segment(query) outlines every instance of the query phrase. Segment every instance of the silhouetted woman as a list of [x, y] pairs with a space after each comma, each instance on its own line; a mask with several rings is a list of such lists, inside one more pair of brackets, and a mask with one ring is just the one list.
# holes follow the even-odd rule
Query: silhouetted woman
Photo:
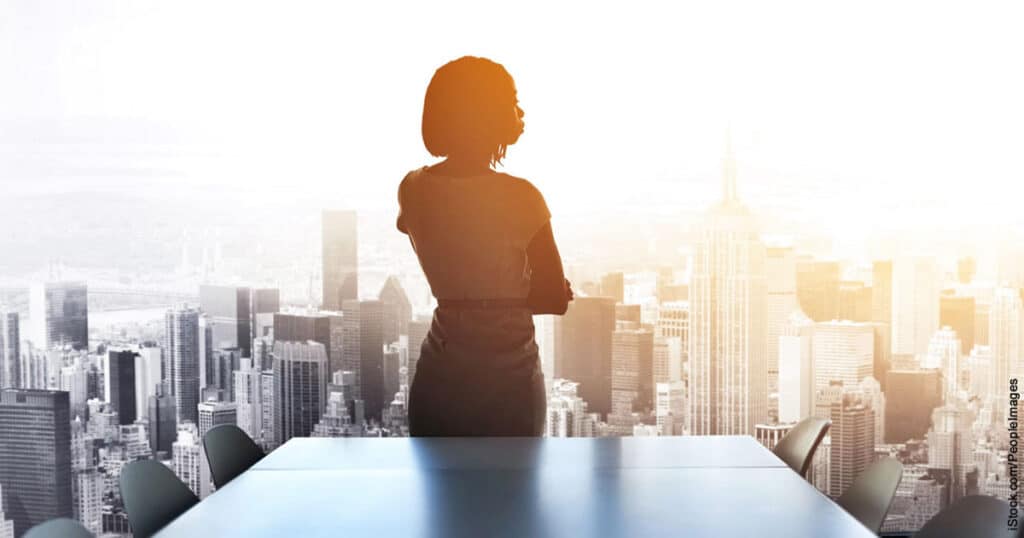
[[410, 433], [414, 436], [541, 436], [546, 412], [546, 396], [532, 319], [533, 314], [564, 314], [572, 295], [549, 224], [550, 213], [540, 192], [529, 181], [493, 170], [525, 128], [513, 79], [501, 65], [483, 58], [463, 57], [438, 68], [426, 90], [421, 133], [427, 150], [444, 161], [410, 172], [400, 184], [398, 228], [409, 237], [438, 304], [428, 335], [424, 340], [411, 389], [409, 407]]

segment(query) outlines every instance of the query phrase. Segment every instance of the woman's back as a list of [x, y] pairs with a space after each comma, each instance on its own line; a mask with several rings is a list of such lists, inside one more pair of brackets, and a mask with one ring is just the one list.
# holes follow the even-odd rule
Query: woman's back
[[438, 174], [425, 167], [408, 173], [399, 190], [400, 215], [398, 226], [409, 235], [433, 293], [439, 300], [490, 299], [525, 299], [530, 291], [527, 246], [536, 233], [548, 220], [550, 215], [540, 192], [526, 180], [497, 172], [469, 177], [454, 177]]

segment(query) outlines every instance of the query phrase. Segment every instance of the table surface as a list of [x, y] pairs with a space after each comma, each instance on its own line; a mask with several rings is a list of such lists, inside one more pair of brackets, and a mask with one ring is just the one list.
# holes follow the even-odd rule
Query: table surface
[[806, 482], [751, 437], [695, 437], [410, 439], [293, 439], [171, 523], [158, 537], [196, 536], [369, 536], [378, 537], [403, 536], [455, 537], [462, 536], [709, 536], [810, 537], [833, 536], [869, 537], [874, 535]]

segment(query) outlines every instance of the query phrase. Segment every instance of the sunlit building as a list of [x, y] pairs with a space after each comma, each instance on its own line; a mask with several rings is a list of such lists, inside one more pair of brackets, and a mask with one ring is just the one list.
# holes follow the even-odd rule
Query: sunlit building
[[907, 256], [898, 258], [893, 262], [892, 293], [892, 354], [926, 355], [931, 337], [939, 328], [939, 302], [941, 286], [940, 275], [935, 260], [929, 257], [918, 257]]

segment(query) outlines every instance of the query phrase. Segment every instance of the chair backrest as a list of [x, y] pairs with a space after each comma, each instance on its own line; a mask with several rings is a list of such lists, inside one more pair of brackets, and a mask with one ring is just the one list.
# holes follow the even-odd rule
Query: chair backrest
[[915, 534], [913, 538], [951, 538], [955, 537], [988, 538], [1009, 538], [1018, 536], [1018, 529], [1007, 529], [1010, 512], [1010, 504], [996, 497], [973, 495], [964, 498], [935, 515]]
[[203, 442], [214, 484], [219, 489], [264, 457], [264, 451], [240, 428], [231, 424], [223, 424], [212, 428], [204, 435]]
[[773, 452], [792, 469], [802, 476], [805, 476], [817, 447], [823, 439], [829, 429], [831, 424], [830, 420], [810, 417], [801, 421], [788, 432], [776, 445]]
[[121, 493], [133, 534], [137, 538], [144, 538], [152, 535], [200, 501], [195, 494], [166, 466], [156, 460], [140, 460], [128, 464], [122, 470], [120, 478]]
[[76, 521], [65, 518], [59, 518], [44, 522], [33, 527], [25, 534], [23, 538], [93, 538], [93, 534]]
[[903, 473], [903, 466], [898, 460], [891, 458], [886, 458], [876, 462], [865, 469], [835, 502], [875, 534], [879, 532], [894, 498]]

